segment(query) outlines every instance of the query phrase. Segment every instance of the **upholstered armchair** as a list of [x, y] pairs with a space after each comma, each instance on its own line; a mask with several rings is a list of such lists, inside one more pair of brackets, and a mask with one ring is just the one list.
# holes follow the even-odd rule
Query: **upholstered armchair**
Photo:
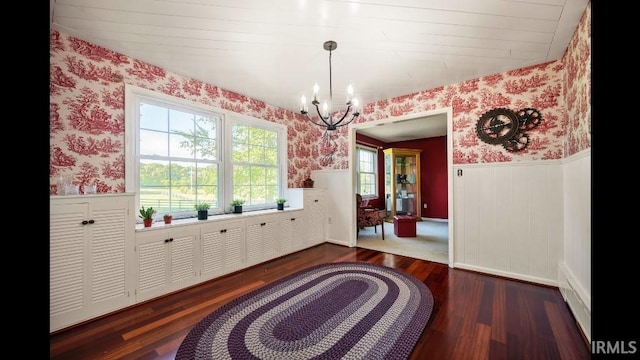
[[381, 233], [383, 241], [384, 239], [384, 218], [383, 214], [382, 214], [384, 210], [380, 210], [367, 205], [363, 200], [361, 194], [356, 194], [357, 218], [357, 234], [359, 234], [359, 230], [365, 227], [374, 226], [374, 232], [377, 233], [377, 226], [381, 224]]

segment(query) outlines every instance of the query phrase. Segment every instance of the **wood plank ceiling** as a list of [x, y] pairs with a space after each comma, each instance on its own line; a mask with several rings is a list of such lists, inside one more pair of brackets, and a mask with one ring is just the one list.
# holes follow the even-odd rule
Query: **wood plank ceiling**
[[364, 104], [558, 59], [562, 57], [589, 0], [542, 0], [520, 1], [498, 0], [377, 0], [358, 1], [328, 0], [51, 0], [51, 28], [185, 76], [191, 77], [294, 111], [299, 111], [301, 95], [311, 98], [313, 83], [319, 83], [321, 98], [329, 98], [329, 52], [322, 48], [326, 40], [335, 40], [339, 46], [331, 53], [332, 71], [333, 108], [343, 108], [347, 84], [352, 83], [360, 103]]

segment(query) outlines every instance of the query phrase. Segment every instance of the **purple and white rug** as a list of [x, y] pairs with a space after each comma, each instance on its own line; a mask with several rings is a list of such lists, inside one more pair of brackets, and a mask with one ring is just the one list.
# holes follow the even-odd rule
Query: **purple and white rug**
[[219, 308], [193, 327], [180, 346], [175, 359], [333, 359], [407, 359], [430, 318], [434, 305], [433, 295], [426, 285], [410, 275], [392, 268], [363, 262], [347, 262], [322, 264], [305, 269], [239, 297]]

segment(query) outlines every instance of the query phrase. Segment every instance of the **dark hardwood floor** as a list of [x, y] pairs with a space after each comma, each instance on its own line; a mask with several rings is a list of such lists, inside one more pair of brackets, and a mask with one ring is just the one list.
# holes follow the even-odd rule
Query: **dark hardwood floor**
[[433, 293], [435, 304], [429, 321], [409, 359], [590, 359], [590, 350], [558, 289], [451, 268], [442, 264], [358, 248], [352, 248], [325, 243], [176, 293], [146, 302], [89, 322], [50, 334], [50, 359], [173, 359], [181, 342], [192, 327], [207, 315], [234, 298], [306, 267], [327, 262], [361, 261], [379, 264], [405, 271], [424, 282]]

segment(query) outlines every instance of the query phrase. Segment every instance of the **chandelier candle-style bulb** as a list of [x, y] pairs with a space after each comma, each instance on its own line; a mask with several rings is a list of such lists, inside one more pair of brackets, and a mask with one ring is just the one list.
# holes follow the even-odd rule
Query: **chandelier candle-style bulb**
[[352, 84], [350, 83], [347, 88], [347, 99], [346, 104], [348, 105], [351, 103], [354, 91], [353, 88]]
[[318, 83], [315, 83], [313, 89], [313, 102], [318, 102], [318, 98], [317, 98], [319, 91], [319, 87]]
[[307, 102], [306, 100], [306, 96], [304, 95], [302, 95], [301, 100], [301, 113], [304, 114], [308, 112]]
[[326, 101], [325, 101], [323, 105], [323, 111], [322, 116], [325, 118], [329, 117], [328, 116], [328, 105]]

